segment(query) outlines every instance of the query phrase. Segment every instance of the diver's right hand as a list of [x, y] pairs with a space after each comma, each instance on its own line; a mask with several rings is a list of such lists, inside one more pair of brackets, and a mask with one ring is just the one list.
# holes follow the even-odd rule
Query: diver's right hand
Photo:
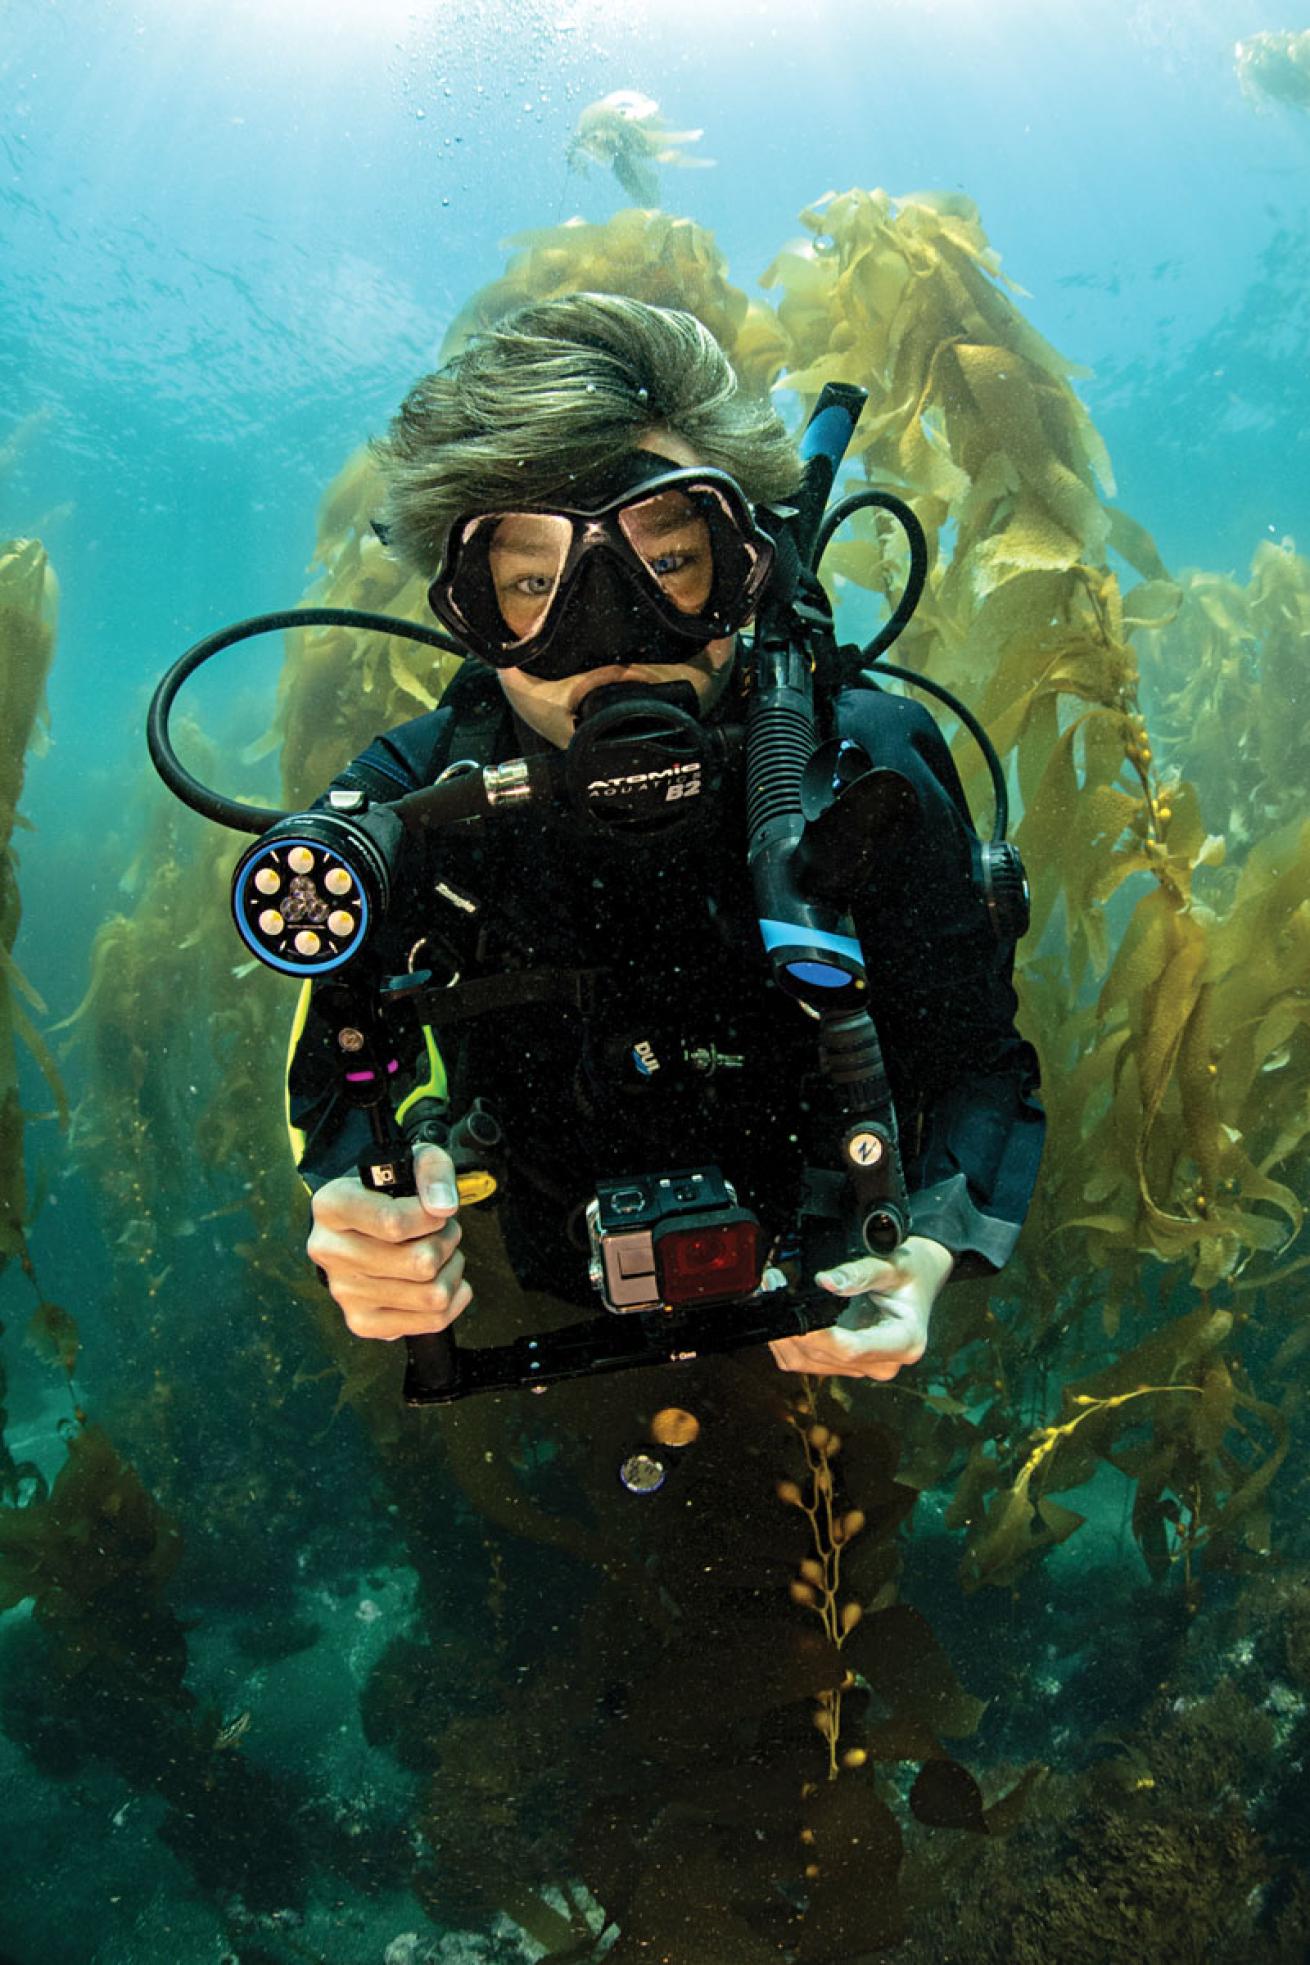
[[318, 1190], [312, 1200], [313, 1228], [307, 1243], [308, 1258], [318, 1266], [352, 1333], [361, 1337], [390, 1340], [440, 1331], [451, 1324], [471, 1302], [472, 1290], [464, 1279], [455, 1170], [449, 1156], [433, 1144], [418, 1147], [413, 1160], [418, 1195], [398, 1196], [368, 1190], [356, 1174], [338, 1177]]

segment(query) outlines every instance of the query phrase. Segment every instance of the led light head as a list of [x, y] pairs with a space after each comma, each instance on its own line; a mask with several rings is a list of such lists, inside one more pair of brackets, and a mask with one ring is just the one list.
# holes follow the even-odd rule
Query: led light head
[[383, 808], [356, 818], [322, 811], [295, 815], [278, 822], [244, 853], [234, 872], [232, 905], [238, 931], [257, 959], [284, 973], [312, 977], [338, 970], [357, 955], [384, 912], [390, 889], [391, 864], [400, 831], [398, 822]]

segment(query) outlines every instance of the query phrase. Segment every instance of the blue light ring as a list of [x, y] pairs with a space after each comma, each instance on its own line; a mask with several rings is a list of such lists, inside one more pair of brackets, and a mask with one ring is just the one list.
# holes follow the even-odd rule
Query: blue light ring
[[[326, 974], [339, 967], [357, 952], [368, 931], [370, 911], [365, 889], [357, 871], [322, 841], [310, 838], [279, 837], [273, 850], [283, 852], [297, 846], [308, 847], [319, 859], [333, 858], [350, 870], [357, 898], [359, 917], [354, 934], [346, 947], [331, 959], [302, 958], [295, 962], [273, 955], [263, 940], [259, 939], [247, 918], [247, 909], [251, 907], [250, 882], [260, 865], [269, 863], [266, 856], [253, 851], [234, 884], [232, 900], [233, 915], [239, 934], [258, 959], [281, 972], [302, 977]], [[272, 897], [255, 895], [257, 907], [267, 906]]]

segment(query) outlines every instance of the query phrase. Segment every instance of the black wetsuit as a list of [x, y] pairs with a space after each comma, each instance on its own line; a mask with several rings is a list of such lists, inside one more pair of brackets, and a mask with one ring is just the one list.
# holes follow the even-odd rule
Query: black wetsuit
[[[381, 973], [400, 972], [419, 937], [431, 937], [416, 959], [443, 974], [544, 976], [544, 996], [441, 1028], [452, 1114], [481, 1096], [501, 1119], [511, 1160], [501, 1225], [519, 1280], [578, 1302], [591, 1301], [578, 1215], [599, 1177], [717, 1164], [770, 1228], [781, 1228], [794, 1208], [802, 1164], [833, 1164], [834, 1122], [818, 1075], [814, 1022], [774, 985], [761, 947], [746, 864], [744, 802], [739, 782], [721, 792], [705, 822], [683, 835], [642, 840], [602, 832], [565, 813], [530, 808], [430, 833], [409, 853], [375, 960]], [[950, 1248], [963, 1275], [998, 1269], [1011, 1252], [1032, 1194], [1044, 1139], [1036, 1054], [1013, 1027], [1012, 947], [999, 947], [970, 878], [971, 825], [953, 762], [932, 717], [915, 702], [862, 686], [843, 690], [833, 706], [834, 727], [915, 785], [921, 817], [852, 905], [900, 1130], [914, 1231]], [[542, 747], [509, 714], [494, 678], [469, 665], [441, 708], [377, 739], [338, 780], [391, 799], [432, 779], [460, 749], [460, 734], [479, 728], [482, 762]], [[339, 1101], [328, 1029], [311, 1009], [290, 1070], [291, 1119], [307, 1136], [300, 1172], [312, 1189], [354, 1166], [369, 1136], [362, 1116]]]

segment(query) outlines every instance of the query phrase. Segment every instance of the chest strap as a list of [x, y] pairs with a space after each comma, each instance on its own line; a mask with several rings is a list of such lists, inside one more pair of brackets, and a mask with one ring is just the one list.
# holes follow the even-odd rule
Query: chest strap
[[413, 989], [404, 992], [420, 1021], [436, 1027], [463, 1022], [490, 1013], [529, 1004], [556, 1003], [590, 1015], [601, 1000], [600, 984], [611, 976], [606, 968], [584, 969], [540, 968], [474, 978], [439, 987], [423, 981], [426, 971], [417, 971], [412, 979]]

